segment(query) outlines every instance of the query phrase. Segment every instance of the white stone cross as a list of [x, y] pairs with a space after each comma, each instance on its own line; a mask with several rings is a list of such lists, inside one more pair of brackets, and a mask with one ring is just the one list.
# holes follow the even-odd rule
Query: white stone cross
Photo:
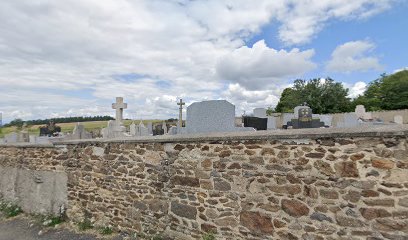
[[179, 119], [178, 128], [181, 129], [182, 125], [182, 115], [183, 105], [185, 105], [185, 101], [184, 103], [182, 100], [181, 98], [180, 101], [176, 104], [180, 106], [179, 109]]
[[123, 102], [123, 97], [116, 97], [116, 103], [112, 103], [112, 108], [115, 109], [116, 109], [116, 122], [117, 122], [121, 123], [123, 119], [123, 109], [126, 109], [128, 104]]

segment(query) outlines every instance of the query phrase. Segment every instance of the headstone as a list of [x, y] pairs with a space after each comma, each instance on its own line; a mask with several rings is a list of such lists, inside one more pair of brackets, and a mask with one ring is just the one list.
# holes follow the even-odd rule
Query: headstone
[[373, 119], [372, 118], [372, 117], [371, 113], [365, 111], [367, 110], [365, 109], [364, 105], [357, 105], [355, 109], [355, 114], [356, 114], [358, 118], [365, 120]]
[[130, 126], [130, 135], [133, 136], [147, 136], [149, 135], [148, 130], [149, 129], [145, 127], [142, 121], [139, 121], [141, 122], [137, 125], [134, 124], [136, 123], [132, 123]]
[[112, 103], [112, 109], [115, 109], [116, 111], [116, 122], [122, 123], [123, 117], [123, 110], [127, 108], [127, 103], [124, 103], [123, 101], [123, 97], [116, 97], [116, 103]]
[[102, 134], [103, 138], [116, 138], [125, 137], [127, 136], [125, 133], [127, 128], [122, 125], [117, 125], [120, 124], [116, 121], [110, 120], [109, 122], [108, 120], [108, 125], [107, 127], [102, 129]]
[[168, 135], [175, 135], [179, 133], [178, 131], [178, 127], [176, 126], [171, 126], [168, 132]]
[[272, 130], [277, 128], [276, 124], [277, 118], [275, 117], [267, 117], [268, 121], [267, 119], [267, 130]]
[[178, 125], [178, 129], [181, 129], [183, 126], [182, 121], [183, 123], [182, 116], [183, 105], [185, 105], [185, 101], [184, 103], [182, 100], [181, 98], [180, 101], [176, 104], [179, 105], [179, 116]]
[[152, 122], [148, 122], [147, 124], [148, 134], [151, 135], [153, 134], [153, 126]]
[[162, 127], [164, 134], [167, 134], [168, 130], [166, 122], [163, 122]]
[[29, 142], [29, 136], [28, 132], [24, 131], [17, 133], [12, 133], [5, 135], [4, 139], [4, 143], [20, 143]]
[[102, 134], [103, 138], [117, 138], [129, 136], [125, 133], [126, 131], [126, 127], [124, 127], [122, 122], [123, 118], [123, 110], [127, 108], [127, 103], [124, 103], [122, 97], [116, 97], [116, 103], [112, 103], [112, 108], [116, 110], [116, 118], [114, 121], [110, 120], [107, 127], [102, 129]]
[[248, 116], [244, 116], [244, 127], [251, 127], [259, 131], [260, 130], [267, 130], [267, 128], [268, 118], [252, 117]]
[[314, 119], [313, 116], [312, 110], [310, 107], [306, 106], [298, 106], [294, 108], [294, 118], [287, 122], [286, 126], [283, 127], [286, 128], [292, 128], [296, 129], [303, 128], [318, 128], [323, 127], [325, 126], [324, 122], [321, 122], [320, 119]]
[[211, 101], [196, 102], [187, 107], [187, 113], [185, 133], [201, 133], [222, 132], [245, 131], [253, 131], [253, 128], [237, 127], [235, 125], [235, 106], [227, 101], [225, 100], [209, 100]]
[[267, 117], [266, 110], [265, 108], [255, 108], [253, 111], [253, 116], [259, 118], [265, 118]]
[[403, 117], [401, 115], [397, 115], [395, 116], [394, 117], [394, 122], [398, 124], [403, 124]]
[[77, 123], [74, 128], [73, 132], [72, 133], [65, 136], [65, 140], [75, 140], [86, 139], [90, 139], [92, 138], [92, 134], [86, 131], [84, 125], [80, 123]]

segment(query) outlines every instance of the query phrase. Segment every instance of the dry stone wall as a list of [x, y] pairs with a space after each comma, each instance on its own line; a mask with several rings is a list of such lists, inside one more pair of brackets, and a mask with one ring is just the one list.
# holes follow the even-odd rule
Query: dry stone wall
[[101, 225], [111, 224], [121, 231], [140, 232], [152, 234], [160, 232], [177, 233], [187, 238], [198, 239], [205, 232], [214, 231], [219, 239], [406, 239], [408, 235], [408, 147], [406, 136], [390, 137], [327, 138], [288, 140], [244, 140], [181, 142], [177, 143], [97, 142], [57, 145], [53, 148], [0, 147], [0, 166], [40, 171], [54, 171], [67, 173], [68, 205], [67, 213], [69, 218], [77, 221], [85, 217]]

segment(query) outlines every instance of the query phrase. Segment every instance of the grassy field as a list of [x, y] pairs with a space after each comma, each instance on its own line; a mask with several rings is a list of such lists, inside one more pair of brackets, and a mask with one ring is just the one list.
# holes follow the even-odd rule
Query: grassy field
[[[93, 131], [91, 130], [101, 129], [107, 126], [107, 121], [91, 121], [89, 122], [82, 122], [82, 123], [87, 131]], [[70, 132], [72, 132], [76, 124], [77, 123], [59, 123], [56, 125], [61, 127], [61, 131], [65, 133]], [[4, 128], [0, 128], [0, 138], [4, 137], [4, 135], [17, 131], [17, 127], [2, 127]], [[30, 135], [39, 135], [40, 130], [38, 129], [41, 127], [46, 125], [32, 125], [27, 128], [28, 132], [29, 130]], [[145, 125], [149, 122], [161, 122], [164, 120], [143, 120], [143, 121]], [[131, 125], [132, 121], [133, 120], [124, 120], [124, 125], [127, 126]], [[140, 120], [135, 120], [135, 124], [139, 124]]]

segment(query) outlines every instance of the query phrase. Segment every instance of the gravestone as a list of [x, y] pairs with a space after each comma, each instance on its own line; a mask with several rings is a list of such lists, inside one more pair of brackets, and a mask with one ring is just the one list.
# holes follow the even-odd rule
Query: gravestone
[[183, 132], [191, 134], [192, 133], [200, 133], [223, 132], [246, 131], [253, 131], [253, 128], [237, 127], [235, 125], [235, 106], [227, 101], [225, 100], [212, 100], [208, 101], [196, 102], [187, 107], [187, 111], [186, 126]]
[[129, 136], [125, 133], [126, 131], [126, 127], [124, 127], [122, 122], [123, 118], [123, 110], [127, 108], [127, 103], [124, 103], [122, 97], [116, 97], [116, 103], [112, 103], [112, 109], [116, 109], [116, 117], [114, 121], [110, 120], [107, 127], [102, 129], [102, 134], [103, 138], [117, 138]]
[[398, 124], [403, 124], [403, 117], [401, 115], [397, 115], [395, 116], [394, 117], [394, 122]]
[[58, 135], [61, 131], [61, 127], [57, 126], [54, 121], [51, 121], [47, 123], [46, 126], [42, 127], [40, 127], [40, 136], [47, 136], [49, 137]]
[[168, 132], [168, 130], [166, 122], [163, 122], [162, 127], [164, 133], [162, 134], [167, 134]]
[[92, 134], [86, 131], [84, 125], [80, 123], [77, 123], [75, 126], [73, 131], [72, 134], [65, 136], [66, 140], [75, 140], [86, 139], [90, 139], [92, 138]]
[[136, 126], [133, 122], [130, 126], [130, 135], [133, 136], [147, 136], [149, 135], [148, 131], [148, 127], [147, 129], [141, 120], [140, 123], [137, 125]]
[[147, 124], [148, 134], [151, 135], [153, 134], [153, 126], [152, 122], [148, 122]]
[[251, 127], [259, 131], [260, 130], [267, 130], [268, 124], [268, 118], [252, 117], [248, 116], [244, 116], [244, 127]]
[[312, 110], [310, 107], [306, 106], [298, 106], [294, 108], [294, 118], [287, 122], [286, 127], [284, 124], [284, 128], [286, 128], [291, 127], [295, 129], [306, 128], [318, 128], [323, 127], [325, 126], [324, 122], [321, 122], [320, 119], [314, 119], [313, 116]]
[[178, 127], [176, 126], [172, 126], [169, 128], [168, 135], [174, 135], [178, 134]]
[[372, 118], [372, 117], [371, 113], [365, 111], [367, 110], [365, 109], [364, 105], [357, 105], [355, 109], [355, 114], [356, 114], [358, 118], [365, 120], [373, 119]]
[[22, 131], [23, 132], [16, 133], [12, 133], [5, 135], [4, 139], [4, 143], [20, 143], [29, 142], [29, 136], [28, 132]]
[[182, 122], [183, 124], [182, 115], [183, 105], [185, 105], [185, 101], [184, 103], [182, 100], [181, 98], [180, 101], [176, 104], [179, 105], [179, 114], [178, 125], [177, 125], [179, 130], [180, 129], [184, 126], [183, 125]]

